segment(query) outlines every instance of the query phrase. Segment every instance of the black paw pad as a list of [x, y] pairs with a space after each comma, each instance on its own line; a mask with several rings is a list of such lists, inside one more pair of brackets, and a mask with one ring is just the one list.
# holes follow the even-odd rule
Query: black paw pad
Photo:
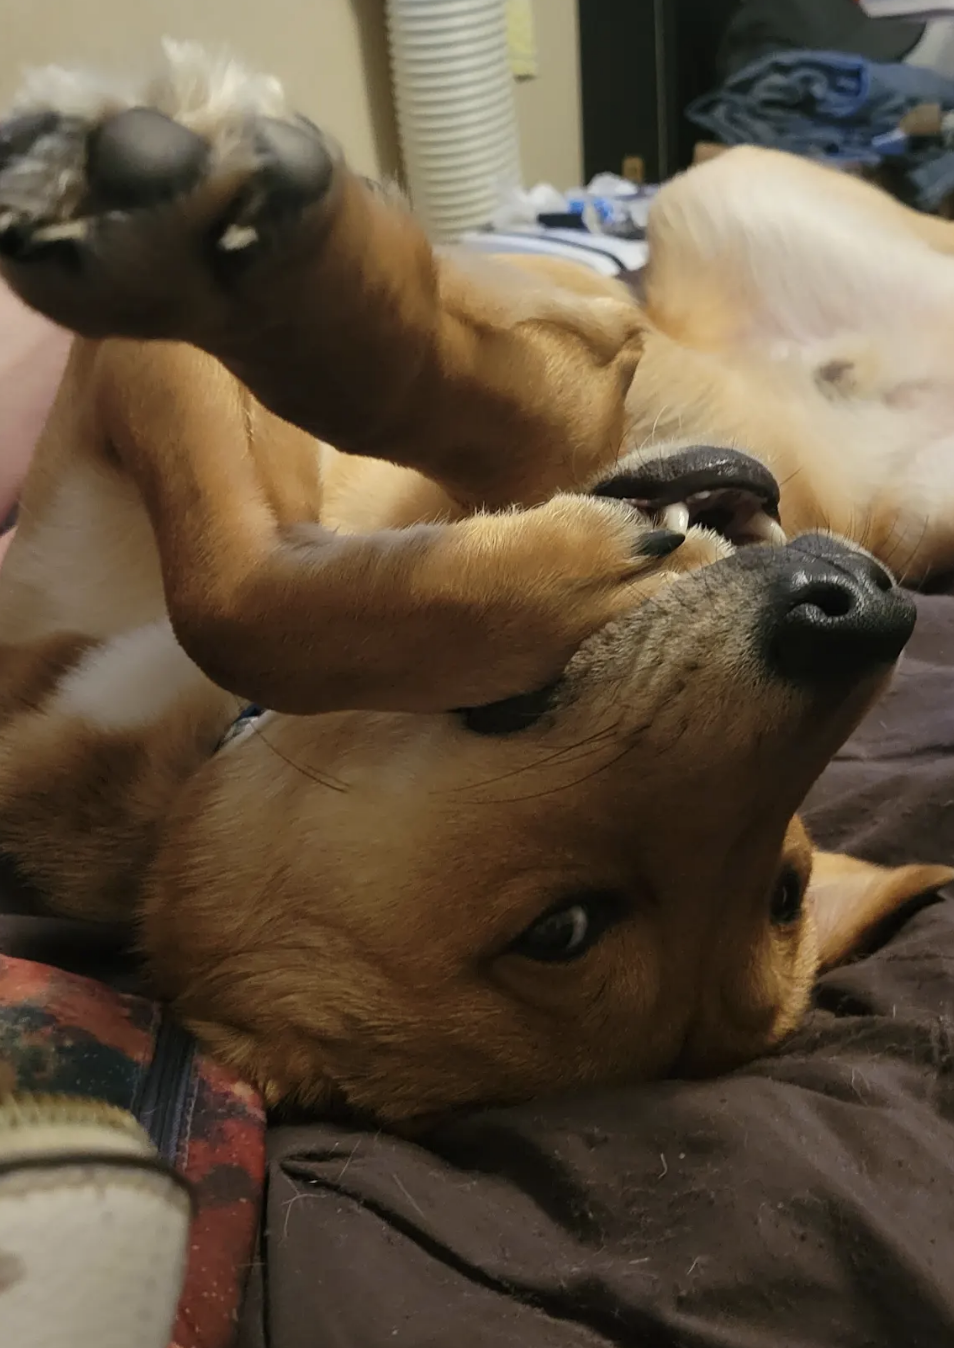
[[261, 158], [261, 166], [256, 176], [257, 193], [263, 200], [258, 212], [259, 219], [280, 216], [286, 212], [299, 209], [322, 196], [329, 186], [334, 169], [334, 160], [320, 132], [304, 119], [294, 123], [263, 119], [256, 125], [256, 148]]
[[144, 208], [170, 199], [193, 188], [204, 174], [210, 150], [205, 140], [159, 112], [145, 107], [136, 107], [113, 116], [90, 134], [87, 151], [88, 210], [124, 210]]

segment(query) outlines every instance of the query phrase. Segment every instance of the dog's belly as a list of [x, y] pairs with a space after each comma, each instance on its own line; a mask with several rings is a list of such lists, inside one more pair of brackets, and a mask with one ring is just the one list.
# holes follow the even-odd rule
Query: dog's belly
[[[876, 548], [880, 556], [903, 576], [917, 579], [929, 569], [944, 569], [954, 564], [954, 530], [951, 519], [954, 494], [954, 346], [940, 321], [932, 333], [930, 325], [918, 323], [913, 309], [903, 311], [895, 328], [835, 340], [819, 349], [803, 348], [802, 360], [810, 372], [813, 388], [804, 395], [810, 418], [811, 440], [801, 459], [805, 471], [816, 471], [823, 479], [826, 463], [847, 470], [843, 487], [821, 503], [843, 531]], [[926, 296], [924, 313], [930, 314]]]
[[932, 328], [918, 322], [913, 310], [904, 310], [892, 330], [846, 332], [810, 342], [776, 339], [759, 350], [745, 347], [717, 353], [696, 351], [679, 343], [660, 342], [639, 368], [628, 402], [633, 421], [629, 439], [639, 455], [669, 453], [691, 444], [726, 445], [759, 457], [780, 481], [782, 523], [789, 535], [813, 529], [830, 529], [868, 547], [904, 577], [917, 581], [929, 572], [954, 567], [954, 345], [933, 314]]

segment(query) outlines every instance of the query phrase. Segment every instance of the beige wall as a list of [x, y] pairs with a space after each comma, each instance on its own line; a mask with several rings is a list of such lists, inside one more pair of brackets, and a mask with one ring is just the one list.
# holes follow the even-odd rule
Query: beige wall
[[394, 173], [398, 160], [388, 75], [383, 18], [384, 0], [0, 0], [0, 99], [8, 103], [23, 65], [57, 62], [121, 69], [133, 62], [147, 62], [162, 37], [193, 38], [207, 45], [228, 47], [256, 69], [280, 76], [301, 110], [337, 137], [357, 169], [368, 174]]
[[[399, 161], [384, 34], [384, 0], [0, 0], [0, 106], [10, 101], [23, 65], [58, 62], [117, 70], [148, 60], [162, 35], [194, 39], [217, 47], [225, 44], [255, 68], [279, 75], [302, 111], [338, 137], [356, 169], [374, 176], [395, 174]], [[539, 58], [539, 78], [518, 83], [517, 98], [524, 176], [529, 185], [544, 178], [563, 188], [578, 181], [580, 172], [579, 84], [577, 69], [576, 0], [537, 0], [534, 7]]]
[[539, 73], [536, 78], [518, 81], [516, 91], [523, 173], [526, 185], [531, 186], [539, 181], [546, 181], [561, 189], [581, 184], [582, 158], [577, 0], [535, 0], [534, 11]]

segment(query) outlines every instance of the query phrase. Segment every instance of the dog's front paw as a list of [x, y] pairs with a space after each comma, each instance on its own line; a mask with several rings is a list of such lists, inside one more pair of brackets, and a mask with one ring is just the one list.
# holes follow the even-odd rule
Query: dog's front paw
[[470, 557], [484, 595], [482, 645], [471, 666], [474, 689], [470, 705], [490, 702], [541, 687], [559, 675], [576, 649], [588, 636], [642, 602], [672, 578], [672, 573], [717, 560], [698, 531], [688, 541], [683, 534], [655, 528], [633, 508], [623, 503], [583, 496], [562, 495], [533, 510], [473, 518], [456, 527], [467, 533]]
[[277, 82], [249, 75], [233, 62], [216, 62], [190, 44], [166, 44], [166, 71], [142, 94], [113, 90], [57, 69], [39, 72], [23, 91], [16, 114], [0, 126], [0, 268], [24, 299], [56, 322], [87, 335], [190, 338], [227, 323], [230, 284], [269, 252], [306, 209], [326, 199], [339, 161], [319, 130], [292, 113]]

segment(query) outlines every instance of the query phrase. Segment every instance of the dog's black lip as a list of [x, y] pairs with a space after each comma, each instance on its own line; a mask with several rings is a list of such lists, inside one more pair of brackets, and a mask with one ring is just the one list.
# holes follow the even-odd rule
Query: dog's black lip
[[681, 501], [700, 492], [730, 489], [751, 494], [772, 518], [778, 519], [779, 486], [770, 471], [757, 459], [737, 451], [700, 446], [639, 464], [632, 469], [615, 474], [592, 489], [592, 495], [633, 501], [655, 510]]

